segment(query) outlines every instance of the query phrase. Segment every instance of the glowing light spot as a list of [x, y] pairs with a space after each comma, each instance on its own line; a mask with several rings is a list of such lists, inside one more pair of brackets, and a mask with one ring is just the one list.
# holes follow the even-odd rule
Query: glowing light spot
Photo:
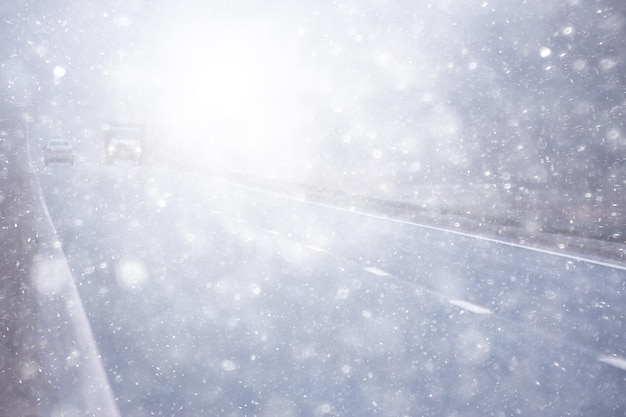
[[54, 67], [53, 71], [54, 77], [58, 79], [63, 77], [66, 73], [66, 69], [63, 67], [58, 65]]
[[551, 49], [547, 47], [541, 47], [539, 53], [540, 51], [540, 56], [543, 58], [548, 58], [552, 53]]
[[573, 64], [574, 69], [579, 72], [583, 71], [587, 69], [587, 61], [583, 59], [577, 59]]
[[53, 294], [62, 291], [69, 281], [71, 274], [64, 259], [44, 259], [35, 259], [33, 281], [38, 291], [44, 294]]
[[117, 264], [115, 272], [116, 279], [119, 285], [128, 290], [133, 290], [140, 289], [147, 280], [148, 278], [148, 272], [146, 266], [141, 260], [134, 258], [124, 258]]
[[331, 413], [332, 409], [332, 407], [330, 404], [326, 403], [324, 403], [317, 407], [316, 414], [321, 415], [323, 415]]
[[235, 362], [231, 360], [226, 359], [221, 361], [220, 365], [221, 369], [227, 372], [231, 372], [235, 371], [239, 369], [239, 365]]
[[601, 69], [604, 71], [609, 71], [613, 69], [617, 66], [617, 62], [614, 59], [610, 58], [606, 58], [601, 60], [599, 64]]
[[620, 130], [616, 128], [613, 128], [609, 130], [606, 135], [606, 138], [612, 141], [615, 141], [621, 139], [622, 135]]
[[348, 298], [350, 291], [346, 288], [340, 288], [337, 292], [336, 296], [334, 297], [337, 299], [344, 299]]
[[132, 24], [132, 20], [130, 17], [121, 15], [120, 16], [116, 16], [113, 21], [114, 21], [114, 24], [121, 28], [129, 28]]

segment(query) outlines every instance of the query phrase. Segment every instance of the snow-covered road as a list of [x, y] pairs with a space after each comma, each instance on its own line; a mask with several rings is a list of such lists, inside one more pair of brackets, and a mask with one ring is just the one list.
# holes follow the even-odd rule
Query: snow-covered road
[[39, 171], [46, 201], [94, 331], [119, 407], [124, 415], [174, 414], [247, 415], [594, 415], [617, 416], [626, 413], [626, 339], [624, 332], [626, 271], [610, 265], [383, 218], [269, 193], [208, 177], [157, 167], [107, 166], [80, 164], [75, 167], [53, 166]]

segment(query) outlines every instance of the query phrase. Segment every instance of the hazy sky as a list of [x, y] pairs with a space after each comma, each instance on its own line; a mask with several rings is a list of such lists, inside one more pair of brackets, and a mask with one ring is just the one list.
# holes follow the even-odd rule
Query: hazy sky
[[3, 44], [1, 89], [7, 101], [36, 108], [52, 129], [76, 129], [76, 125], [98, 123], [98, 118], [119, 118], [142, 121], [160, 132], [161, 140], [197, 156], [228, 161], [232, 164], [278, 166], [284, 164], [346, 167], [350, 170], [408, 171], [419, 177], [472, 175], [478, 178], [512, 175], [527, 183], [574, 182], [579, 176], [606, 177], [608, 168], [620, 164], [625, 147], [623, 124], [625, 39], [625, 14], [618, 2], [573, 0], [552, 3], [534, 0], [507, 2], [437, 0], [429, 2], [372, 0], [327, 2], [249, 1], [221, 2], [188, 1], [184, 2], [148, 1], [115, 2], [43, 1], [4, 6], [2, 31], [12, 42]]

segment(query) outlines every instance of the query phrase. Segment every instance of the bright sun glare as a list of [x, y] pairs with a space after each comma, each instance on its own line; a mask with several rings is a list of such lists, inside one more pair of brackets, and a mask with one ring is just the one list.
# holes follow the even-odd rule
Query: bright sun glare
[[194, 157], [199, 157], [198, 150], [207, 157], [219, 159], [223, 163], [225, 158], [236, 164], [270, 164], [289, 147], [289, 123], [295, 110], [288, 105], [292, 100], [294, 75], [295, 71], [277, 43], [248, 34], [238, 32], [219, 36], [197, 35], [180, 36], [168, 42], [167, 61], [161, 67], [157, 77], [158, 93], [159, 121], [166, 124], [168, 131], [183, 135], [184, 139], [177, 137], [177, 141], [183, 140], [194, 149]]

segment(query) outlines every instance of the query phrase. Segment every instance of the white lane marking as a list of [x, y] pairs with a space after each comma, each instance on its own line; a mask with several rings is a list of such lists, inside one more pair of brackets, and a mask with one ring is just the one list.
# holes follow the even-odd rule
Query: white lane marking
[[626, 370], [626, 358], [621, 357], [617, 356], [608, 355], [605, 355], [598, 357], [598, 361], [602, 362], [623, 370]]
[[377, 276], [384, 277], [388, 277], [392, 275], [384, 271], [374, 267], [363, 267], [362, 269], [365, 271]]
[[481, 306], [476, 305], [467, 301], [453, 299], [448, 302], [453, 305], [468, 311], [478, 314], [492, 314], [492, 310]]
[[310, 250], [322, 253], [327, 253], [327, 250], [323, 248], [317, 246], [311, 245], [305, 245], [305, 249], [306, 248]]

